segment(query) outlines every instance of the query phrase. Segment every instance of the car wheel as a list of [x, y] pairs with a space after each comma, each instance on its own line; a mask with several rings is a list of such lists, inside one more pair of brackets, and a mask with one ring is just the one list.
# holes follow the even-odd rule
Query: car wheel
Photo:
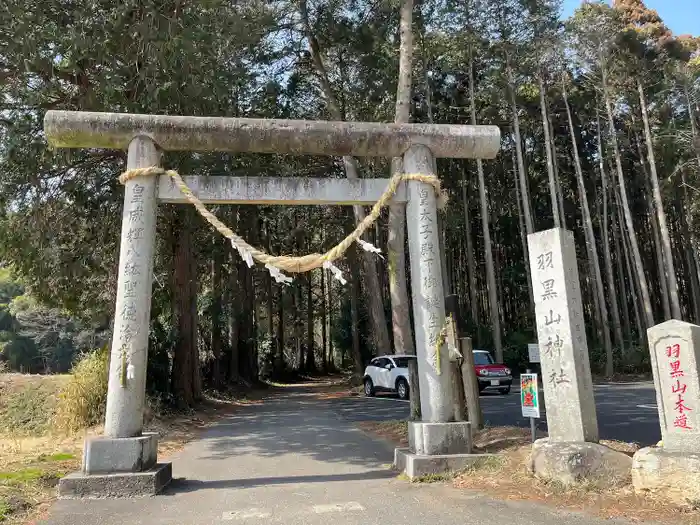
[[405, 400], [409, 399], [409, 385], [405, 379], [398, 379], [396, 386], [397, 394], [400, 399]]
[[499, 389], [499, 393], [502, 395], [506, 395], [510, 393], [511, 389], [511, 387], [506, 387], [508, 388], [501, 388]]
[[364, 380], [364, 392], [367, 397], [371, 397], [374, 396], [375, 392], [374, 386], [372, 381], [369, 377]]

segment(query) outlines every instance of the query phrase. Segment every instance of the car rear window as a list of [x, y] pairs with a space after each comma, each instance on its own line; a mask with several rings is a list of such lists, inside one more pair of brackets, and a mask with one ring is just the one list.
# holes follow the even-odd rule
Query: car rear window
[[416, 358], [404, 357], [401, 357], [397, 358], [393, 358], [395, 363], [398, 368], [408, 368], [408, 364], [410, 359], [414, 359]]
[[488, 352], [473, 352], [474, 360], [475, 365], [488, 365], [494, 363], [493, 359]]

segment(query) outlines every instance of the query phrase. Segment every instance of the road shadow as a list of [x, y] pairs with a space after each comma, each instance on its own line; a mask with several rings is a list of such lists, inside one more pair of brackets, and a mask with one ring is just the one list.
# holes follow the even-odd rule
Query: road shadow
[[172, 483], [160, 494], [164, 496], [171, 496], [206, 489], [247, 489], [262, 486], [294, 484], [342, 482], [384, 479], [396, 478], [396, 473], [388, 469], [364, 472], [341, 474], [294, 476], [270, 477], [217, 480], [202, 480], [182, 478], [173, 479]]
[[[655, 392], [652, 384], [644, 383], [631, 384], [625, 383], [620, 385], [614, 384], [596, 385], [594, 391], [600, 438], [638, 444], [642, 446], [652, 445], [658, 442], [661, 436], [657, 410], [653, 408], [656, 402]], [[409, 416], [409, 403], [377, 398], [354, 398], [336, 400], [334, 410], [344, 418], [350, 422], [406, 420]], [[522, 416], [520, 405], [520, 396], [517, 390], [505, 395], [483, 393], [480, 397], [485, 422], [489, 426], [514, 426], [526, 428], [530, 426], [530, 420]], [[546, 408], [548, 402], [541, 391], [541, 417], [536, 420], [536, 429], [542, 432], [547, 432]]]
[[210, 460], [231, 458], [242, 456], [266, 458], [288, 456], [290, 462], [297, 456], [306, 456], [318, 461], [358, 466], [372, 472], [393, 461], [393, 450], [386, 444], [362, 433], [358, 428], [339, 414], [334, 399], [320, 399], [306, 389], [296, 389], [288, 395], [272, 397], [259, 405], [244, 408], [235, 414], [224, 419], [209, 429], [203, 438], [207, 453], [197, 459]]

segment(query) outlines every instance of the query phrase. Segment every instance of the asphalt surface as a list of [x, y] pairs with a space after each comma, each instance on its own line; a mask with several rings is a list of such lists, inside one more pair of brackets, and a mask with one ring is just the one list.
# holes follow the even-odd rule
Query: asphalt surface
[[[654, 386], [652, 382], [640, 382], [636, 383], [595, 384], [595, 395], [600, 438], [637, 443], [643, 446], [656, 444], [661, 438]], [[356, 421], [367, 420], [377, 420], [407, 419], [409, 415], [409, 403], [389, 394], [383, 394], [373, 398], [363, 398], [368, 407], [358, 410], [357, 405], [359, 401], [355, 399], [338, 400], [338, 408], [347, 419]], [[531, 421], [521, 416], [519, 387], [515, 384], [509, 395], [486, 392], [480, 396], [484, 417], [487, 424], [495, 426], [511, 425], [529, 427]], [[537, 422], [537, 428], [546, 431], [546, 400], [540, 389], [543, 410]]]
[[[57, 501], [50, 510], [43, 525], [200, 525], [238, 523], [245, 524], [326, 525], [396, 525], [436, 523], [442, 525], [492, 525], [497, 522], [512, 525], [559, 525], [563, 522], [573, 525], [603, 525], [611, 522], [526, 502], [495, 501], [482, 494], [454, 489], [444, 484], [412, 484], [402, 480], [389, 467], [394, 453], [386, 442], [376, 440], [357, 429], [355, 421], [376, 418], [398, 419], [408, 407], [401, 401], [381, 398], [321, 399], [302, 390], [273, 396], [262, 404], [243, 407], [239, 412], [222, 420], [172, 458], [175, 481], [162, 495], [150, 498], [119, 500]], [[507, 421], [515, 418], [511, 410], [518, 398], [513, 394], [507, 397], [490, 396], [484, 400], [487, 416], [495, 425], [501, 412]]]

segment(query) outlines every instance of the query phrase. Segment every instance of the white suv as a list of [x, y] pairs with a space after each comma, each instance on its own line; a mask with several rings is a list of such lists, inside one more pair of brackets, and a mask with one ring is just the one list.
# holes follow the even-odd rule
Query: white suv
[[373, 358], [365, 369], [364, 378], [364, 391], [366, 396], [372, 396], [378, 391], [385, 391], [396, 392], [400, 399], [409, 399], [410, 393], [408, 364], [410, 359], [416, 359], [416, 356], [410, 355], [387, 355]]

